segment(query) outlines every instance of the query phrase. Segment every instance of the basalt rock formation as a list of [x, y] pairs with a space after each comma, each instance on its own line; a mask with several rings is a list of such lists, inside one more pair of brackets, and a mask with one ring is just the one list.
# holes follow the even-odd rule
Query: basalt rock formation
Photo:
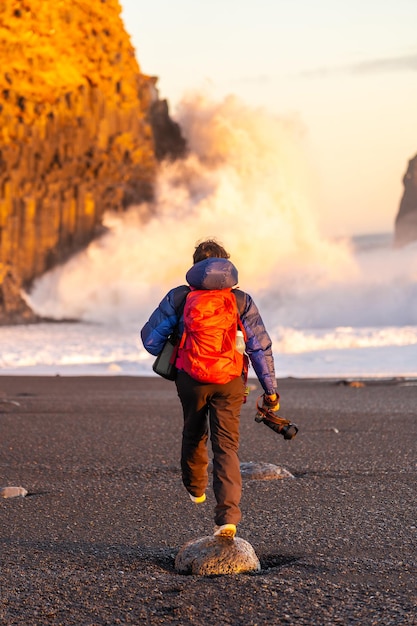
[[91, 241], [100, 231], [103, 213], [107, 210], [122, 210], [130, 204], [150, 200], [159, 159], [183, 155], [185, 144], [178, 127], [169, 117], [167, 103], [159, 101], [155, 78], [142, 74], [135, 58], [135, 53], [120, 16], [121, 9], [117, 0], [79, 0], [75, 3], [68, 0], [4, 0], [0, 10], [0, 324], [32, 321], [35, 317], [21, 297], [21, 288], [29, 286], [35, 278]]
[[417, 155], [409, 161], [407, 170], [403, 178], [404, 192], [401, 200], [399, 210], [395, 222], [394, 246], [401, 247], [417, 240]]

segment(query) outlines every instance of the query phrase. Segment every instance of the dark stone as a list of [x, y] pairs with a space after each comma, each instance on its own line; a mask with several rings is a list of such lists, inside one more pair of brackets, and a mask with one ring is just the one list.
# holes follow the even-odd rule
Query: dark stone
[[12, 325], [32, 323], [39, 320], [38, 316], [30, 308], [22, 297], [19, 281], [17, 281], [12, 270], [9, 270], [6, 275], [0, 286], [0, 325]]
[[394, 246], [401, 247], [417, 240], [417, 155], [408, 162], [408, 168], [403, 178], [404, 192], [401, 200], [399, 210], [395, 222], [395, 227]]
[[155, 100], [150, 107], [149, 118], [153, 132], [156, 158], [160, 161], [167, 159], [174, 160], [185, 156], [186, 152], [186, 142], [181, 133], [180, 126], [170, 118], [169, 113], [168, 104], [166, 100]]
[[[142, 203], [151, 203], [154, 199], [154, 190], [153, 186], [149, 181], [137, 179], [136, 180], [132, 180], [125, 184], [123, 190], [122, 205], [125, 210], [130, 206], [134, 205], [138, 205]], [[152, 206], [147, 209], [152, 213]]]

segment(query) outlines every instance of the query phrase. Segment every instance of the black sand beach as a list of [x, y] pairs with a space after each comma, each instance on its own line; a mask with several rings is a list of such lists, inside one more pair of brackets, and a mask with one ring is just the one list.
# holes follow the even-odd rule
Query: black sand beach
[[155, 378], [105, 377], [1, 377], [0, 382], [0, 486], [21, 485], [30, 492], [25, 498], [0, 499], [1, 537], [0, 625], [95, 625], [136, 624], [254, 625], [417, 624], [416, 557], [417, 384], [405, 381], [371, 381], [359, 388], [332, 381], [280, 380], [281, 414], [296, 422], [300, 430], [294, 441], [285, 441], [265, 426], [254, 422], [254, 405], [259, 391], [253, 391], [243, 409], [241, 425], [241, 462], [262, 461], [285, 467], [296, 479], [265, 481], [245, 480], [239, 536], [252, 544], [263, 566], [260, 573], [215, 577], [182, 576], [174, 571], [174, 557], [184, 542], [212, 533], [213, 494], [209, 492], [205, 505], [193, 506], [180, 482], [179, 461], [181, 414], [174, 384]]

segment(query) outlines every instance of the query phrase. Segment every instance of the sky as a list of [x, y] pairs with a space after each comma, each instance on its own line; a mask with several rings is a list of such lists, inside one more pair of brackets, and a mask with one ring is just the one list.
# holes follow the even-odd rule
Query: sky
[[325, 234], [340, 236], [373, 233], [392, 232], [403, 190], [402, 179], [409, 160], [417, 154], [417, 2], [413, 0], [289, 0], [216, 0], [206, 3], [189, 0], [120, 0], [125, 28], [131, 38], [142, 73], [157, 76], [160, 97], [168, 100], [171, 114], [174, 118], [178, 105], [187, 93], [200, 89], [218, 101], [233, 93], [250, 107], [265, 109], [275, 116], [298, 120], [303, 130], [305, 149], [310, 160], [320, 209], [320, 226]]

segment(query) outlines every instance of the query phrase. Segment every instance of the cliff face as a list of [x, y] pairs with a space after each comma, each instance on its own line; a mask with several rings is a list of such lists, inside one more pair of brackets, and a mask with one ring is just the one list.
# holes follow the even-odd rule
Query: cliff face
[[[0, 11], [0, 323], [27, 321], [34, 316], [20, 298], [20, 287], [29, 285], [33, 279], [86, 244], [97, 234], [103, 213], [107, 209], [120, 210], [130, 203], [150, 199], [157, 163], [151, 120], [162, 125], [154, 79], [141, 74], [131, 44], [120, 17], [120, 7], [117, 0], [53, 0], [3, 0]], [[163, 156], [170, 152], [165, 146]]]
[[417, 155], [409, 161], [407, 170], [403, 178], [404, 190], [399, 209], [395, 222], [395, 230], [394, 245], [400, 247], [417, 240]]

